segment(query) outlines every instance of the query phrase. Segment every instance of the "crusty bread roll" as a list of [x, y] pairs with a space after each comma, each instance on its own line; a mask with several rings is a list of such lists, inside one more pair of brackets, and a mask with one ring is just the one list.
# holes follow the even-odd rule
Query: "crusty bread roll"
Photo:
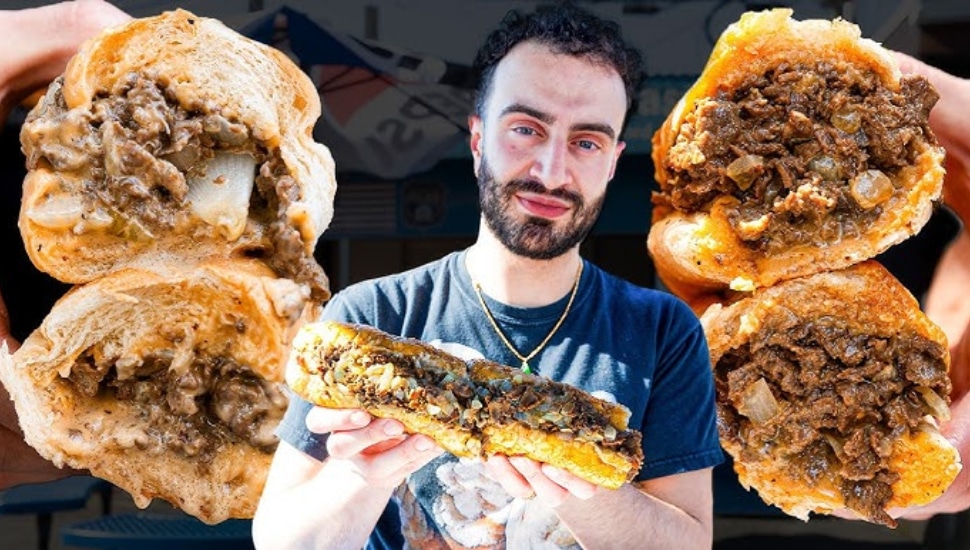
[[949, 355], [945, 335], [925, 317], [912, 295], [878, 263], [871, 260], [850, 268], [786, 281], [725, 306], [714, 304], [702, 317], [716, 379], [718, 422], [722, 446], [732, 455], [741, 483], [789, 514], [806, 519], [810, 512], [827, 513], [847, 507], [868, 521], [895, 526], [888, 509], [926, 504], [942, 495], [961, 469], [960, 457], [950, 442], [938, 432], [938, 422], [949, 419]]
[[29, 168], [19, 222], [27, 250], [34, 264], [62, 281], [81, 284], [127, 266], [156, 261], [159, 255], [186, 259], [228, 255], [262, 257], [278, 274], [309, 284], [318, 298], [326, 298], [326, 277], [311, 257], [318, 238], [330, 222], [335, 184], [333, 161], [327, 148], [313, 141], [312, 128], [321, 111], [318, 93], [309, 78], [283, 53], [238, 34], [217, 21], [179, 10], [113, 27], [86, 42], [26, 121], [20, 135]]
[[287, 406], [283, 369], [292, 335], [303, 322], [313, 318], [316, 308], [308, 298], [307, 287], [278, 277], [261, 262], [234, 259], [185, 269], [175, 266], [155, 270], [128, 268], [68, 292], [13, 356], [2, 353], [0, 379], [13, 398], [26, 441], [53, 464], [87, 470], [129, 492], [141, 508], [158, 497], [212, 524], [231, 517], [252, 517], [277, 440], [273, 432]]
[[701, 74], [653, 137], [653, 158], [659, 190], [654, 196], [653, 224], [647, 243], [661, 281], [688, 301], [703, 301], [697, 310], [715, 300], [704, 296], [727, 289], [746, 290], [817, 272], [840, 269], [872, 257], [917, 232], [928, 219], [942, 189], [944, 154], [928, 126], [928, 115], [938, 96], [923, 76], [902, 76], [889, 52], [871, 40], [861, 38], [859, 27], [846, 21], [794, 20], [790, 8], [745, 14], [722, 34]]
[[326, 322], [307, 324], [297, 333], [286, 372], [286, 381], [298, 395], [317, 405], [336, 408], [361, 408], [376, 416], [400, 420], [409, 433], [422, 433], [434, 439], [444, 449], [459, 457], [481, 457], [494, 454], [521, 455], [555, 466], [598, 485], [614, 489], [635, 478], [643, 459], [640, 433], [627, 427], [630, 412], [623, 406], [604, 401], [576, 388], [486, 360], [466, 361], [417, 340], [394, 337], [371, 327]]

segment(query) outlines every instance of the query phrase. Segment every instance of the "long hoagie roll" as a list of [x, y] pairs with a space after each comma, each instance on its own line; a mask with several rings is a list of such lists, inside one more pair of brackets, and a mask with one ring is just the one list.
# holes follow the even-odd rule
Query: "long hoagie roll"
[[446, 450], [459, 457], [481, 457], [493, 454], [520, 455], [556, 466], [599, 485], [615, 489], [635, 477], [642, 463], [641, 434], [627, 427], [629, 412], [625, 407], [602, 400], [576, 388], [485, 360], [465, 361], [418, 340], [395, 337], [371, 327], [325, 322], [305, 325], [296, 336], [286, 372], [287, 384], [300, 396], [316, 405], [334, 408], [361, 408], [376, 416], [400, 420], [408, 432], [428, 435]]

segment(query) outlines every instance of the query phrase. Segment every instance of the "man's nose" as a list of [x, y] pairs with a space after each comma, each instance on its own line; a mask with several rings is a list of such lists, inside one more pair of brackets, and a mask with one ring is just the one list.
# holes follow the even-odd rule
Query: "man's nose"
[[555, 189], [565, 185], [569, 182], [568, 157], [568, 144], [550, 140], [542, 144], [538, 150], [530, 171], [530, 175], [539, 181], [548, 189]]

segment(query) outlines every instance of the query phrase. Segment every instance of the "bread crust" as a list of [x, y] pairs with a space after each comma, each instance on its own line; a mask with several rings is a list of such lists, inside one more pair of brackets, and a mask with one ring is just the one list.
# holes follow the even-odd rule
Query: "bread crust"
[[[521, 455], [558, 467], [595, 484], [614, 489], [632, 480], [638, 472], [642, 461], [639, 433], [626, 427], [629, 413], [624, 407], [603, 401], [578, 389], [485, 360], [465, 361], [417, 340], [397, 338], [370, 327], [329, 322], [306, 325], [295, 338], [286, 376], [287, 382], [296, 393], [316, 405], [335, 408], [361, 408], [376, 416], [401, 421], [408, 433], [421, 433], [433, 438], [442, 448], [457, 456], [481, 458], [492, 454]], [[598, 415], [600, 424], [588, 427], [594, 434], [580, 435], [580, 425], [571, 426], [577, 430], [545, 430], [506, 418], [500, 421], [502, 402], [514, 393], [513, 386], [529, 387], [547, 400], [525, 413], [554, 413], [569, 402], [578, 409], [588, 405], [588, 414]], [[416, 380], [409, 385], [413, 372], [409, 366], [413, 362], [439, 384]], [[622, 447], [602, 443], [604, 430], [611, 431]], [[446, 394], [458, 397], [453, 401], [454, 411], [440, 410], [449, 406], [437, 398]], [[508, 383], [504, 394], [489, 382]], [[518, 401], [505, 401], [517, 410], [526, 411]], [[548, 398], [558, 391], [561, 397]]]
[[[738, 203], [736, 198], [723, 194], [701, 211], [682, 212], [660, 202], [653, 210], [648, 246], [660, 278], [669, 288], [701, 309], [716, 299], [710, 296], [728, 289], [747, 290], [818, 272], [840, 269], [873, 257], [917, 232], [927, 222], [942, 191], [944, 152], [934, 139], [915, 138], [915, 160], [891, 179], [897, 191], [872, 223], [868, 223], [858, 238], [845, 238], [833, 242], [799, 244], [767, 255], [745, 243], [732, 228], [728, 217]], [[859, 27], [846, 21], [794, 20], [790, 8], [746, 13], [722, 34], [698, 80], [678, 102], [652, 140], [656, 180], [663, 190], [679, 184], [664, 160], [672, 148], [694, 139], [683, 131], [700, 102], [736, 87], [746, 80], [779, 66], [812, 65], [821, 60], [847, 62], [863, 71], [872, 71], [889, 90], [899, 90], [901, 74], [889, 52], [873, 41], [861, 37]], [[704, 163], [703, 155], [697, 155], [689, 162]]]
[[[942, 355], [939, 366], [945, 370], [950, 365], [945, 334], [921, 312], [913, 296], [877, 262], [868, 261], [844, 270], [819, 274], [783, 282], [727, 305], [715, 304], [700, 318], [709, 342], [712, 364], [717, 371], [721, 358], [762, 338], [780, 318], [793, 319], [798, 326], [824, 321], [854, 334], [874, 335], [886, 338], [914, 335], [940, 345]], [[762, 499], [792, 515], [807, 520], [810, 512], [827, 513], [846, 508], [846, 502], [838, 486], [840, 466], [827, 471], [813, 485], [793, 474], [789, 457], [775, 451], [757, 451], [744, 445], [745, 429], [734, 422], [725, 395], [725, 388], [719, 387], [718, 410], [722, 445], [735, 460], [735, 469], [743, 486], [757, 490]], [[935, 500], [949, 487], [962, 467], [959, 455], [953, 446], [938, 430], [939, 414], [927, 415], [916, 429], [907, 429], [893, 437], [889, 468], [898, 478], [892, 485], [892, 495], [884, 509], [922, 505]], [[890, 522], [887, 515], [880, 518], [862, 516], [871, 521]], [[813, 386], [813, 391], [820, 396], [828, 389]], [[768, 380], [770, 386], [778, 388], [781, 380]], [[905, 357], [893, 358], [902, 365]], [[810, 403], [793, 405], [809, 407]]]
[[[170, 254], [183, 259], [246, 253], [244, 249], [255, 238], [252, 217], [243, 239], [198, 219], [184, 203], [166, 232], [138, 238], [101, 230], [78, 230], [81, 225], [38, 223], [36, 212], [45, 208], [63, 216], [82, 205], [86, 194], [105, 191], [106, 168], [53, 159], [58, 151], [71, 151], [76, 145], [86, 157], [93, 151], [105, 154], [107, 136], [86, 133], [87, 122], [103, 116], [96, 106], [101, 98], [128, 94], [131, 74], [152, 80], [169, 95], [168, 100], [187, 112], [212, 112], [235, 124], [244, 125], [250, 140], [271, 157], [279, 157], [294, 187], [284, 191], [293, 199], [278, 216], [298, 233], [305, 254], [312, 256], [317, 240], [332, 218], [335, 188], [334, 163], [327, 148], [313, 140], [312, 129], [322, 110], [317, 91], [308, 77], [281, 52], [240, 35], [216, 20], [197, 16], [183, 9], [109, 28], [86, 42], [71, 60], [62, 79], [32, 111], [20, 136], [28, 152], [42, 146], [46, 139], [58, 141], [57, 147], [28, 171], [19, 222], [29, 258], [40, 269], [67, 283], [84, 283], [123, 267], [153, 262], [158, 255]], [[50, 197], [63, 197], [65, 205], [49, 206]], [[176, 170], [167, 160], [154, 159], [167, 171]], [[144, 147], [152, 155], [165, 142]], [[65, 114], [49, 115], [54, 108], [66, 108]], [[162, 137], [175, 141], [178, 137], [164, 132]]]
[[[275, 276], [271, 270], [257, 261], [232, 260], [183, 269], [173, 266], [155, 270], [128, 268], [68, 292], [15, 354], [0, 353], [0, 379], [12, 397], [26, 441], [44, 457], [59, 467], [86, 469], [130, 493], [139, 507], [146, 507], [153, 498], [161, 498], [208, 523], [253, 516], [271, 459], [271, 449], [260, 449], [240, 437], [208, 436], [215, 447], [207, 457], [193, 456], [156, 442], [165, 437], [136, 399], [122, 398], [110, 380], [149, 380], [160, 375], [143, 372], [151, 358], [172, 357], [165, 372], [191, 374], [196, 365], [216, 360], [238, 366], [240, 372], [265, 382], [272, 407], [253, 420], [274, 427], [285, 409], [283, 367], [293, 333], [316, 314], [305, 287]], [[93, 365], [105, 365], [99, 389], [84, 388], [77, 377]], [[200, 409], [184, 418], [203, 415], [216, 400], [213, 388], [207, 388], [204, 399], [195, 400]], [[182, 394], [170, 388], [161, 400], [179, 399]], [[229, 369], [218, 375], [228, 381]]]

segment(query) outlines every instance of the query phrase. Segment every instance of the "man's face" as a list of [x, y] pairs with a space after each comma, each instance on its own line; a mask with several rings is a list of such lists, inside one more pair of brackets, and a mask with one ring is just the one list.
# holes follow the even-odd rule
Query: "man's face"
[[612, 68], [591, 62], [587, 59], [556, 54], [544, 46], [526, 42], [514, 47], [497, 67], [481, 118], [470, 117], [471, 144], [480, 191], [483, 217], [491, 232], [514, 253], [534, 259], [555, 258], [581, 243], [592, 227], [602, 207], [608, 182], [613, 176], [617, 160], [625, 144], [617, 140], [626, 108], [626, 97], [622, 79]]

